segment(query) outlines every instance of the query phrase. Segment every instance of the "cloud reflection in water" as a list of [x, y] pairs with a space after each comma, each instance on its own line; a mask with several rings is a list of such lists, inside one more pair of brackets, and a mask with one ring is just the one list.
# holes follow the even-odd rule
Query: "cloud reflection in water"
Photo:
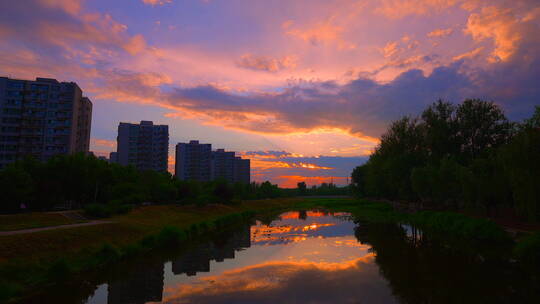
[[171, 284], [166, 285], [163, 303], [356, 303], [360, 301], [368, 303], [394, 303], [395, 301], [387, 284], [380, 274], [369, 246], [360, 244], [352, 234], [354, 223], [348, 221], [346, 214], [329, 215], [322, 212], [291, 212], [285, 214], [268, 226], [259, 223], [251, 228], [251, 247], [247, 250], [239, 252], [234, 260], [229, 260], [232, 265], [215, 264], [213, 271]]

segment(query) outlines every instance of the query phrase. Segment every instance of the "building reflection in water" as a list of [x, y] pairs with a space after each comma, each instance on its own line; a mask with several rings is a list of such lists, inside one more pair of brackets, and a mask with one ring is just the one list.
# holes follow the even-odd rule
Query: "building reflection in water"
[[199, 272], [210, 272], [210, 261], [222, 262], [226, 259], [235, 259], [235, 252], [250, 247], [251, 245], [251, 235], [250, 226], [246, 225], [229, 237], [224, 239], [199, 245], [198, 247], [186, 253], [179, 258], [172, 262], [172, 272], [176, 275], [185, 274], [188, 276], [194, 276]]

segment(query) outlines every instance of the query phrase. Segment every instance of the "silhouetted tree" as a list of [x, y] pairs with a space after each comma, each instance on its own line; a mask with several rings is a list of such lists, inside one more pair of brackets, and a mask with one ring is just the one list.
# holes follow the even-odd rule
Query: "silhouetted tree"
[[298, 185], [297, 186], [299, 194], [304, 195], [305, 195], [307, 191], [307, 187], [305, 182], [300, 182], [296, 184]]

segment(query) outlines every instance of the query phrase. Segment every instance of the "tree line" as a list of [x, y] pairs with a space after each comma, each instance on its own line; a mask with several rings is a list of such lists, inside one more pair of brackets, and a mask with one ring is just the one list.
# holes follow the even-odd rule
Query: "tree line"
[[178, 180], [168, 172], [141, 171], [132, 166], [124, 166], [107, 162], [91, 155], [81, 154], [58, 155], [43, 163], [32, 158], [25, 158], [9, 165], [0, 172], [0, 191], [2, 198], [0, 205], [0, 213], [14, 213], [24, 211], [45, 211], [59, 209], [85, 208], [91, 215], [102, 216], [129, 211], [129, 206], [147, 203], [166, 203], [204, 205], [218, 203], [231, 204], [244, 200], [286, 197], [301, 195], [322, 195], [348, 193], [348, 188], [340, 188], [332, 184], [326, 184], [298, 189], [283, 189], [270, 182], [232, 183], [222, 180], [206, 182]]
[[328, 183], [324, 182], [319, 185], [313, 185], [309, 188], [304, 181], [297, 183], [296, 194], [302, 196], [318, 196], [335, 195], [339, 195], [341, 196], [346, 195], [350, 195], [350, 189], [349, 185], [340, 187], [333, 183], [332, 182]]
[[2, 198], [0, 205], [0, 213], [13, 213], [23, 211], [42, 211], [58, 209], [84, 208], [89, 205], [103, 205], [120, 206], [147, 203], [170, 203], [203, 205], [213, 203], [232, 203], [241, 199], [256, 199], [280, 197], [286, 195], [278, 186], [269, 182], [245, 184], [239, 183], [231, 184], [224, 180], [218, 180], [210, 182], [180, 181], [167, 172], [141, 171], [131, 166], [122, 166], [118, 164], [112, 164], [91, 155], [80, 154], [58, 155], [43, 163], [32, 158], [25, 158], [9, 165], [0, 172], [0, 191]]
[[510, 122], [501, 108], [492, 102], [475, 99], [469, 99], [458, 105], [439, 100], [426, 108], [418, 117], [405, 116], [391, 123], [374, 152], [366, 163], [355, 168], [352, 174], [353, 190], [357, 195], [368, 197], [411, 202], [418, 202], [435, 207], [457, 210], [463, 209], [490, 214], [502, 212], [509, 212], [531, 221], [540, 221], [540, 106], [536, 107], [532, 117], [521, 122]]

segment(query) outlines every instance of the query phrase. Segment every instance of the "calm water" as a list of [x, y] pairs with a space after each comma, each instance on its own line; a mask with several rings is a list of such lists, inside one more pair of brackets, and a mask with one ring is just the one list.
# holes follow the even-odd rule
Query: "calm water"
[[95, 275], [91, 278], [52, 289], [31, 303], [107, 303], [111, 304], [144, 303], [538, 303], [538, 281], [516, 270], [509, 262], [487, 261], [482, 257], [460, 253], [431, 239], [412, 228], [397, 224], [370, 224], [356, 223], [345, 213], [327, 213], [315, 211], [284, 213], [268, 225], [258, 222], [183, 252], [152, 255]]

